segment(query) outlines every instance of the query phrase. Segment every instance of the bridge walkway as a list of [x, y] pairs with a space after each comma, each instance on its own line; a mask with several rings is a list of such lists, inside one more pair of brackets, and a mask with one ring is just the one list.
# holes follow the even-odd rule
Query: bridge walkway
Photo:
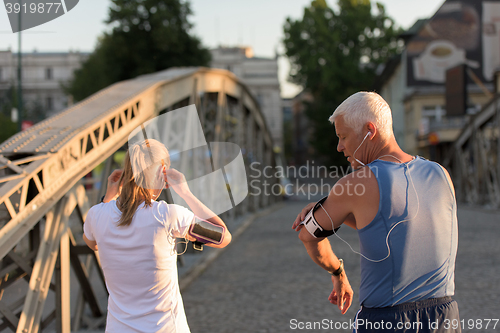
[[[360, 278], [359, 257], [351, 251], [347, 245], [332, 237], [331, 242], [337, 255], [344, 259], [346, 270], [355, 294], [353, 305], [344, 316], [327, 299], [332, 287], [329, 275], [311, 261], [297, 235], [291, 228], [292, 222], [307, 201], [288, 201], [285, 205], [269, 214], [255, 220], [242, 235], [221, 254], [200, 277], [182, 292], [189, 325], [193, 333], [214, 332], [226, 333], [241, 332], [270, 332], [274, 333], [294, 331], [294, 323], [321, 322], [343, 323], [353, 319], [359, 307], [358, 299]], [[459, 227], [459, 247], [456, 265], [456, 297], [465, 326], [464, 332], [493, 332], [500, 329], [500, 322], [493, 331], [493, 321], [487, 330], [485, 319], [500, 319], [500, 217], [499, 212], [460, 206], [458, 211]], [[349, 228], [342, 228], [340, 235], [357, 250], [359, 246], [356, 232]], [[483, 328], [478, 330], [477, 320], [482, 320]], [[474, 329], [467, 328], [474, 319]], [[313, 332], [329, 332], [333, 331], [320, 329]], [[340, 329], [334, 332], [352, 332]]]

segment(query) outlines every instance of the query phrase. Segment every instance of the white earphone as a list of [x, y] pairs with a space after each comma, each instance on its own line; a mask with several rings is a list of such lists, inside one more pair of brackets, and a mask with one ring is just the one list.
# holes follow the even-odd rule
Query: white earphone
[[357, 151], [361, 146], [364, 142], [368, 136], [372, 134], [369, 130], [368, 133], [367, 133], [362, 141], [358, 147], [353, 154], [353, 156], [352, 156], [360, 165], [364, 166], [366, 165], [354, 156]]

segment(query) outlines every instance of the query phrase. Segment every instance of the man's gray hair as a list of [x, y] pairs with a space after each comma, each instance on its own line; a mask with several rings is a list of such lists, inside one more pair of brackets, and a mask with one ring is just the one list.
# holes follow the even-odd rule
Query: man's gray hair
[[354, 130], [358, 135], [362, 135], [362, 127], [368, 122], [374, 123], [378, 131], [383, 139], [387, 139], [393, 136], [393, 126], [391, 109], [387, 103], [379, 94], [372, 92], [357, 92], [349, 97], [340, 104], [329, 119], [332, 125], [337, 117], [342, 116], [346, 125]]

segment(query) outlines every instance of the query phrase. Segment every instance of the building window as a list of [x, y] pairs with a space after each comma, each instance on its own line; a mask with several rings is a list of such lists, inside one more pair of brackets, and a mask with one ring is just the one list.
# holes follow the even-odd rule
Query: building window
[[50, 96], [46, 98], [46, 109], [48, 110], [52, 110], [53, 108], [53, 98]]
[[430, 118], [430, 120], [439, 123], [443, 120], [442, 119], [446, 114], [444, 106], [438, 105], [436, 106], [424, 106], [422, 110], [422, 116]]
[[257, 101], [260, 107], [262, 108], [263, 104], [264, 97], [263, 94], [259, 93], [258, 93], [256, 97], [257, 99]]
[[53, 72], [52, 68], [46, 68], [45, 75], [46, 80], [52, 80], [53, 78]]

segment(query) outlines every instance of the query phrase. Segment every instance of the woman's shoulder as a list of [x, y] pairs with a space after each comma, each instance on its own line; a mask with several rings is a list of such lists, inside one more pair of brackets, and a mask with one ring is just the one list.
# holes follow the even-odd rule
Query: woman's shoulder
[[94, 215], [107, 214], [111, 214], [119, 212], [117, 205], [116, 207], [116, 202], [117, 201], [113, 200], [111, 201], [106, 203], [102, 202], [91, 207], [86, 215], [90, 214]]
[[156, 201], [152, 204], [154, 209], [167, 217], [177, 217], [182, 216], [188, 214], [192, 214], [192, 212], [188, 209], [180, 205], [176, 204], [170, 204], [162, 200], [160, 201]]
[[169, 211], [181, 209], [186, 209], [182, 206], [177, 204], [170, 204], [163, 200], [158, 200], [160, 201], [154, 201], [153, 203], [153, 207], [159, 209], [161, 209], [168, 212]]

